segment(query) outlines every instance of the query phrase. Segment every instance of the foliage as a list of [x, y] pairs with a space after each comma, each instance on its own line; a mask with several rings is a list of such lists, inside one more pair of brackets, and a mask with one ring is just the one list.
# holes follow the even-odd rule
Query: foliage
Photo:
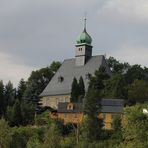
[[148, 83], [143, 80], [136, 80], [129, 86], [128, 93], [128, 100], [129, 104], [134, 104], [139, 102], [140, 103], [144, 103], [144, 101], [148, 101]]
[[71, 102], [77, 102], [78, 101], [79, 93], [79, 86], [76, 78], [74, 78], [72, 83], [71, 94]]
[[57, 125], [55, 124], [51, 124], [51, 125], [47, 132], [45, 136], [44, 145], [43, 143], [43, 148], [59, 148], [60, 146], [61, 136]]
[[81, 76], [78, 83], [77, 81], [78, 80], [74, 77], [71, 88], [71, 102], [82, 102], [83, 97], [84, 99], [85, 93], [85, 87], [84, 82], [82, 76]]
[[[38, 128], [40, 127], [36, 128], [31, 126], [28, 126], [24, 127], [16, 127], [12, 128], [12, 134], [11, 132], [12, 137], [11, 148], [26, 148], [28, 145], [28, 147], [32, 147], [36, 145], [36, 146], [43, 142], [43, 139], [45, 132], [46, 129], [44, 128]], [[34, 140], [34, 145], [33, 143]]]
[[137, 104], [137, 105], [130, 107], [126, 107], [124, 113], [125, 114], [123, 126], [123, 135], [124, 141], [123, 143], [124, 147], [130, 147], [128, 148], [137, 147], [144, 148], [148, 147], [148, 141], [147, 143], [148, 137], [148, 116], [147, 114], [143, 114], [143, 108], [148, 108], [148, 104]]
[[7, 107], [6, 118], [8, 121], [10, 126], [17, 126], [31, 124], [34, 122], [34, 113], [35, 115], [34, 110], [35, 110], [34, 105], [33, 105], [30, 103], [25, 101], [21, 101], [21, 102], [18, 100], [16, 100], [15, 104], [13, 106], [9, 106]]
[[14, 105], [12, 109], [12, 114], [10, 114], [11, 116], [12, 121], [11, 122], [12, 127], [13, 126], [17, 126], [21, 124], [22, 123], [22, 119], [21, 108], [20, 102], [17, 100]]
[[131, 84], [134, 80], [138, 79], [139, 80], [148, 80], [147, 74], [148, 74], [146, 71], [147, 70], [145, 70], [139, 65], [135, 65], [131, 66], [128, 70], [125, 75], [125, 79], [127, 83], [127, 84]]
[[47, 110], [41, 114], [36, 114], [35, 121], [35, 125], [37, 126], [41, 126], [46, 125], [50, 122], [49, 119], [50, 121], [49, 116], [49, 110]]
[[82, 100], [84, 98], [85, 94], [85, 87], [84, 82], [82, 76], [81, 76], [79, 80], [79, 96]]
[[76, 141], [74, 136], [73, 135], [71, 136], [72, 135], [65, 137], [61, 140], [61, 147], [64, 148], [75, 148], [76, 144]]
[[42, 143], [39, 141], [39, 135], [34, 135], [28, 140], [27, 144], [27, 148], [41, 148]]
[[98, 118], [98, 116], [101, 110], [101, 102], [102, 94], [103, 96], [102, 90], [105, 86], [104, 81], [110, 77], [106, 74], [106, 71], [104, 67], [100, 67], [98, 71], [95, 72], [95, 76], [91, 78], [88, 91], [86, 95], [86, 97], [84, 103], [84, 113], [87, 115], [85, 120], [84, 121], [83, 127], [84, 127], [83, 133], [85, 133], [84, 139], [85, 137], [87, 141], [92, 141], [97, 139], [100, 138], [102, 126], [103, 126], [102, 121], [102, 120]]
[[123, 75], [119, 74], [115, 74], [117, 75], [113, 75], [109, 80], [107, 80], [105, 88], [105, 96], [108, 98], [115, 98], [126, 99], [127, 97], [127, 88], [126, 90], [127, 86]]
[[17, 98], [21, 101], [23, 98], [23, 96], [27, 86], [26, 87], [26, 82], [23, 80], [25, 79], [21, 79], [18, 86], [17, 94]]
[[5, 106], [4, 101], [4, 88], [3, 81], [0, 81], [0, 118], [4, 113], [4, 104]]
[[10, 146], [11, 138], [10, 129], [7, 122], [3, 119], [1, 119], [0, 122], [0, 148], [8, 148]]
[[121, 131], [122, 126], [121, 123], [121, 119], [120, 115], [117, 115], [113, 118], [112, 127], [114, 131]]
[[53, 76], [60, 66], [62, 64], [59, 62], [57, 62], [53, 61], [55, 62], [51, 63], [50, 67], [42, 68], [38, 70], [34, 71], [33, 70], [29, 78], [28, 79], [27, 83], [27, 87], [24, 93], [24, 98], [31, 100], [37, 100], [38, 96], [44, 89], [47, 85]]
[[4, 92], [5, 98], [5, 109], [6, 111], [7, 106], [12, 106], [14, 104], [15, 98], [15, 91], [14, 90], [13, 85], [10, 81], [6, 84], [5, 89], [5, 94]]
[[111, 70], [113, 74], [122, 74], [126, 72], [130, 67], [131, 66], [127, 63], [121, 63], [113, 57], [109, 57], [108, 61], [108, 65]]

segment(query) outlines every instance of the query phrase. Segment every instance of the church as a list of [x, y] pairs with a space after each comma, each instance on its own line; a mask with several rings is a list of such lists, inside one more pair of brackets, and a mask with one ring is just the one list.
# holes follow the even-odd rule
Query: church
[[69, 59], [65, 59], [62, 64], [49, 83], [40, 95], [40, 103], [44, 106], [48, 106], [54, 109], [57, 109], [59, 103], [62, 102], [70, 102], [71, 94], [71, 88], [74, 77], [78, 80], [82, 76], [84, 83], [85, 87], [85, 91], [86, 93], [88, 88], [90, 77], [93, 76], [95, 71], [98, 70], [100, 66], [102, 66], [106, 68], [106, 72], [111, 76], [111, 72], [107, 64], [107, 62], [104, 56], [105, 55], [98, 55], [92, 56], [92, 48], [93, 48], [92, 44], [92, 40], [91, 36], [87, 33], [86, 28], [86, 19], [83, 32], [77, 37], [75, 48], [75, 58]]

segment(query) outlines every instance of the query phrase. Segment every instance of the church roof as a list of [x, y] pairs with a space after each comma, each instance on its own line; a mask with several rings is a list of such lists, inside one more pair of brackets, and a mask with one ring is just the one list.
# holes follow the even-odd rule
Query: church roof
[[63, 95], [69, 95], [71, 92], [71, 87], [73, 80], [74, 76], [78, 81], [81, 76], [82, 76], [84, 81], [85, 86], [85, 90], [87, 90], [89, 84], [87, 83], [89, 82], [88, 75], [93, 75], [95, 71], [99, 69], [100, 66], [103, 66], [108, 68], [106, 69], [109, 74], [111, 74], [111, 73], [108, 67], [105, 59], [103, 55], [100, 55], [96, 56], [92, 56], [87, 62], [84, 66], [76, 66], [75, 62], [75, 58], [71, 59], [65, 59], [61, 66], [51, 80], [47, 86], [40, 95], [40, 97], [46, 96]]

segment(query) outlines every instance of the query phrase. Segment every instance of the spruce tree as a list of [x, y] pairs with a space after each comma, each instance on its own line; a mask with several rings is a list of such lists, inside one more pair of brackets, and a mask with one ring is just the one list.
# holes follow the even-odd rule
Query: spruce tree
[[21, 125], [22, 121], [22, 116], [21, 109], [21, 105], [19, 101], [17, 99], [13, 107], [12, 112], [12, 124], [13, 126], [17, 126]]
[[24, 79], [21, 79], [18, 86], [17, 94], [17, 98], [20, 100], [22, 100], [24, 93], [26, 89], [26, 81], [25, 83]]
[[79, 96], [82, 100], [84, 98], [85, 94], [85, 87], [84, 82], [82, 76], [81, 76], [79, 80]]
[[4, 88], [3, 81], [0, 81], [0, 117], [3, 115], [4, 111]]
[[4, 92], [6, 93], [4, 93], [5, 97], [5, 101], [4, 99], [5, 107], [5, 111], [7, 107], [8, 106], [13, 106], [15, 99], [14, 101], [15, 97], [15, 93], [14, 90], [13, 85], [10, 80], [6, 85], [5, 88]]
[[79, 93], [79, 86], [76, 78], [74, 77], [72, 84], [71, 93], [71, 102], [77, 102], [78, 101]]
[[101, 135], [101, 131], [103, 124], [102, 125], [102, 120], [98, 118], [99, 115], [101, 111], [101, 107], [102, 89], [105, 87], [104, 80], [108, 79], [109, 77], [106, 73], [106, 71], [104, 67], [100, 67], [98, 71], [95, 72], [95, 76], [91, 78], [87, 94], [86, 93], [86, 97], [84, 101], [84, 113], [87, 117], [86, 125], [85, 125], [87, 128], [87, 130], [83, 132], [85, 132], [87, 133], [85, 138], [87, 139], [85, 140], [92, 141], [98, 139]]

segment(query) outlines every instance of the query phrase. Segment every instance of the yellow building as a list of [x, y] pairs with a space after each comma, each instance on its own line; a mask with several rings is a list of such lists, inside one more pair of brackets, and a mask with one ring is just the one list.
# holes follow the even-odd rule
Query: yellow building
[[[66, 125], [66, 123], [74, 123], [76, 124], [82, 122], [84, 114], [83, 113], [83, 107], [82, 103], [76, 103], [60, 102], [58, 105], [57, 113], [50, 113], [51, 118], [55, 118], [62, 119]], [[101, 103], [102, 107], [101, 112], [98, 116], [98, 117], [103, 119], [104, 124], [104, 128], [107, 129], [112, 129], [112, 123], [113, 119], [117, 116], [120, 116], [122, 120], [123, 114], [124, 101], [121, 99], [102, 99]]]

